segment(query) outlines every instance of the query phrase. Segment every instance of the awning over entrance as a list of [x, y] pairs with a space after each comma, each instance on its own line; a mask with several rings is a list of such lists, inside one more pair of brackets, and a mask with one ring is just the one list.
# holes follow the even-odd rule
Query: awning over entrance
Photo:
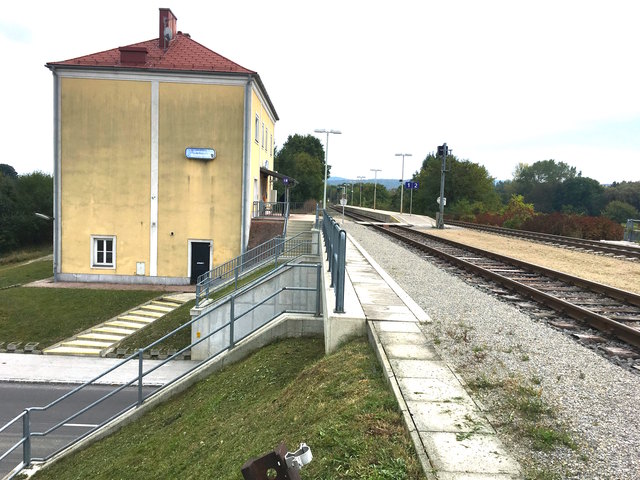
[[295, 185], [298, 182], [293, 178], [275, 171], [270, 170], [264, 167], [260, 167], [260, 172], [265, 175], [280, 179], [284, 183], [290, 187]]

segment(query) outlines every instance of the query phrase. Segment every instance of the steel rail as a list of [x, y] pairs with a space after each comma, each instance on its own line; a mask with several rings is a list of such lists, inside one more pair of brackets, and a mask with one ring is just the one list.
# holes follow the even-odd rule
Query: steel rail
[[620, 245], [606, 244], [596, 240], [581, 239], [577, 238], [523, 230], [512, 229], [490, 225], [483, 225], [469, 222], [446, 220], [446, 224], [487, 232], [540, 241], [549, 242], [585, 249], [596, 250], [600, 252], [640, 259], [640, 248], [636, 247]]
[[576, 320], [586, 322], [601, 331], [608, 333], [633, 346], [640, 348], [640, 331], [607, 317], [586, 309], [482, 267], [438, 249], [407, 237], [393, 230], [408, 230], [421, 236], [497, 260], [528, 270], [547, 275], [562, 281], [599, 293], [603, 293], [639, 306], [640, 302], [640, 295], [635, 294], [552, 270], [539, 266], [465, 245], [422, 232], [403, 227], [385, 227], [372, 225], [376, 229], [416, 248], [439, 257], [466, 270], [496, 282], [527, 297], [544, 304]]

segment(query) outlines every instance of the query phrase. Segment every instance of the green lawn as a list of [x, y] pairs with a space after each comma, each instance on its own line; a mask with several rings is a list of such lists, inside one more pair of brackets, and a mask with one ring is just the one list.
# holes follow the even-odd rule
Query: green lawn
[[36, 474], [33, 479], [102, 479], [125, 478], [147, 479], [170, 478], [199, 479], [241, 479], [241, 467], [246, 460], [267, 453], [283, 440], [292, 452], [300, 442], [306, 442], [312, 449], [313, 461], [302, 469], [300, 476], [306, 480], [359, 479], [382, 480], [423, 479], [423, 474], [393, 397], [388, 389], [375, 356], [364, 339], [350, 342], [330, 356], [324, 356], [322, 339], [289, 339], [265, 347], [244, 361], [230, 366], [214, 374], [110, 436]]
[[0, 290], [0, 341], [40, 342], [39, 349], [44, 348], [107, 320], [127, 310], [158, 296], [160, 292], [150, 291], [134, 291], [40, 288], [21, 287]]
[[14, 263], [0, 266], [0, 288], [7, 287], [12, 285], [23, 284], [53, 276], [52, 260], [41, 260], [26, 264], [16, 264]]
[[[52, 276], [52, 260], [41, 260], [30, 263], [12, 263], [0, 266], [0, 338], [0, 342], [40, 342], [39, 349], [45, 348], [95, 325], [103, 322], [123, 312], [160, 295], [155, 291], [68, 289], [21, 287], [1, 289], [11, 285], [21, 285], [36, 280]], [[16, 258], [22, 259], [39, 252], [15, 252]]]

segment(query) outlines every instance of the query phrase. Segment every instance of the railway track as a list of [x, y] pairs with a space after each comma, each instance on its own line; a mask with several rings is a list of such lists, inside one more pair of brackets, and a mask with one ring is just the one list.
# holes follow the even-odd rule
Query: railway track
[[[344, 212], [355, 219], [364, 222], [370, 222], [371, 227], [429, 256], [468, 272], [474, 276], [491, 280], [511, 292], [516, 292], [520, 295], [554, 311], [562, 318], [570, 317], [574, 322], [551, 320], [551, 324], [557, 327], [570, 330], [574, 337], [586, 344], [597, 344], [607, 356], [628, 359], [640, 359], [640, 295], [625, 291], [504, 256], [485, 251], [403, 226], [373, 224], [368, 217], [360, 213]], [[592, 329], [596, 330], [609, 339], [594, 335]], [[522, 298], [509, 299], [522, 305]], [[640, 370], [640, 364], [635, 368]]]
[[582, 250], [591, 253], [597, 253], [610, 255], [620, 258], [637, 260], [640, 259], [640, 248], [631, 246], [609, 244], [598, 241], [528, 231], [512, 229], [488, 225], [484, 225], [461, 221], [447, 220], [445, 224], [456, 226], [502, 235], [531, 240], [562, 247]]

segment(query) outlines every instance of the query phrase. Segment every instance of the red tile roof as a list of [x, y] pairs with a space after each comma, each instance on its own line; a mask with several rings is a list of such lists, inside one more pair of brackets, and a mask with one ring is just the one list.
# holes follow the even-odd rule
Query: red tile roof
[[[64, 66], [126, 68], [204, 72], [253, 74], [257, 73], [245, 68], [207, 48], [191, 39], [188, 35], [178, 32], [165, 51], [159, 47], [159, 39], [155, 39], [109, 50], [64, 61], [47, 63], [47, 67]], [[121, 50], [130, 51], [139, 51], [146, 49], [146, 62], [142, 63], [126, 61], [122, 64], [121, 57]]]

